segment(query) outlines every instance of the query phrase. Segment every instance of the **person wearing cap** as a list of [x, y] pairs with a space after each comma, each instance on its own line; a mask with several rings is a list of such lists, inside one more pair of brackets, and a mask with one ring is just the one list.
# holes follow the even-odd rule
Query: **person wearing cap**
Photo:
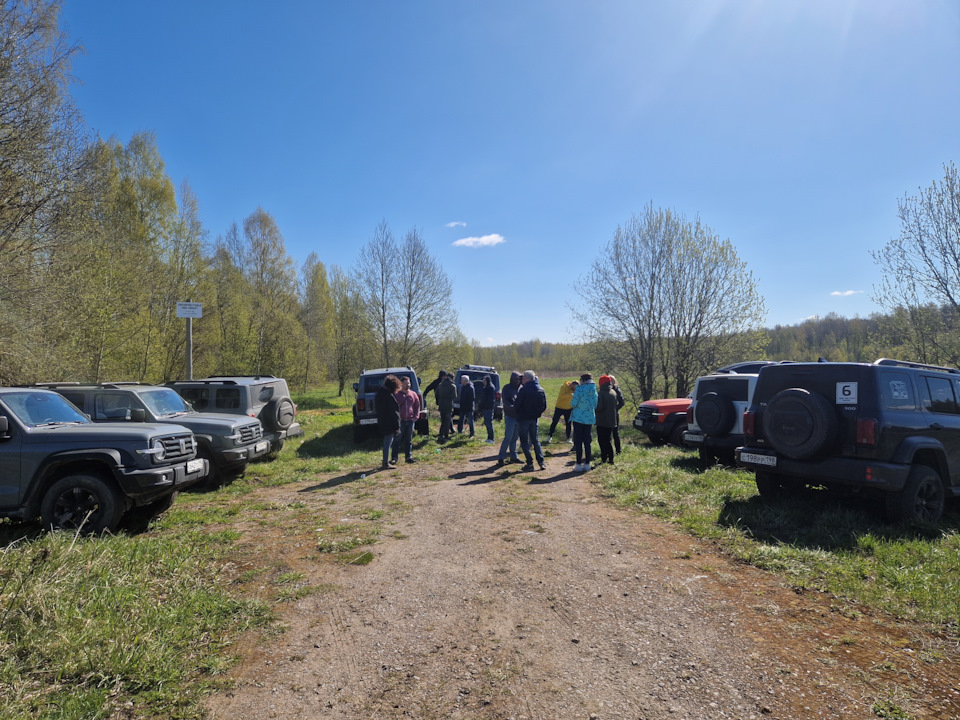
[[585, 372], [580, 378], [580, 382], [571, 399], [571, 420], [573, 424], [573, 437], [576, 456], [575, 472], [583, 472], [591, 470], [592, 452], [592, 426], [596, 423], [597, 390], [591, 374]]
[[599, 385], [598, 396], [595, 413], [598, 444], [600, 448], [601, 464], [607, 462], [614, 465], [614, 450], [612, 442], [612, 432], [617, 423], [618, 408], [617, 399], [610, 376], [604, 375], [599, 378]]

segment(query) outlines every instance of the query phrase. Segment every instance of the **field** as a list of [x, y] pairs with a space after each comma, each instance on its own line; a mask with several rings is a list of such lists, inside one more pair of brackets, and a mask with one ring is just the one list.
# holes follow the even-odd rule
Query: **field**
[[[244, 477], [218, 490], [183, 492], [171, 510], [143, 533], [93, 539], [42, 533], [33, 525], [0, 522], [0, 641], [4, 649], [0, 672], [1, 718], [201, 717], [203, 697], [229, 686], [228, 670], [236, 660], [236, 643], [251, 633], [282, 633], [279, 618], [287, 604], [326, 589], [305, 582], [302, 574], [251, 548], [246, 540], [250, 525], [276, 525], [293, 537], [325, 529], [317, 542], [322, 562], [359, 564], [371, 561], [376, 544], [397, 531], [389, 521], [403, 511], [402, 502], [367, 508], [358, 523], [338, 523], [297, 502], [280, 506], [260, 499], [263, 489], [319, 479], [324, 493], [348, 492], [362, 504], [369, 471], [380, 464], [377, 443], [353, 444], [350, 422], [351, 391], [339, 398], [331, 387], [297, 398], [305, 437], [289, 443], [277, 461], [252, 465]], [[694, 453], [674, 448], [653, 448], [631, 426], [633, 407], [623, 409], [621, 435], [628, 441], [616, 467], [591, 475], [609, 502], [669, 522], [734, 558], [773, 574], [800, 592], [826, 592], [842, 614], [884, 613], [905, 623], [918, 623], [932, 634], [957, 641], [960, 612], [960, 516], [953, 505], [936, 528], [907, 528], [884, 525], [881, 509], [865, 501], [814, 493], [779, 504], [759, 499], [749, 473], [718, 467], [702, 468]], [[417, 438], [415, 453], [442, 479], [445, 466], [468, 462], [482, 446], [462, 440], [441, 448], [431, 438]], [[895, 701], [874, 708], [879, 717], [901, 717]], [[544, 380], [549, 400], [555, 399], [560, 379]]]

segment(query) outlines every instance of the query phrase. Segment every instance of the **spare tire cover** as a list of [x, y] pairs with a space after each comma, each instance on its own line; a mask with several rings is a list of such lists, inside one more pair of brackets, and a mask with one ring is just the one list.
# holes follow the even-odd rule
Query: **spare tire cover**
[[266, 420], [265, 425], [272, 425], [267, 429], [286, 429], [290, 427], [293, 422], [295, 415], [295, 407], [289, 397], [276, 400], [272, 400], [266, 407], [261, 417]]
[[802, 388], [790, 388], [777, 393], [768, 403], [763, 415], [762, 425], [764, 434], [773, 447], [780, 453], [792, 459], [804, 459], [811, 458], [829, 449], [837, 436], [838, 422], [833, 405], [821, 395]]
[[736, 411], [732, 400], [727, 397], [716, 392], [708, 392], [698, 400], [695, 410], [695, 418], [700, 429], [707, 434], [716, 437], [725, 435], [731, 431], [736, 421]]

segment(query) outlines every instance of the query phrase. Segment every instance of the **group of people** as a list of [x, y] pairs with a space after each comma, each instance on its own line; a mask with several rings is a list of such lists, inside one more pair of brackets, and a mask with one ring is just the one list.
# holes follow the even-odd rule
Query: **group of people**
[[[574, 445], [576, 460], [574, 471], [587, 472], [592, 468], [592, 429], [596, 426], [601, 463], [613, 464], [615, 454], [620, 454], [619, 411], [626, 402], [615, 377], [609, 374], [600, 376], [598, 387], [590, 373], [584, 373], [578, 381], [564, 381], [558, 395], [546, 443], [550, 443], [561, 418], [564, 422], [566, 440]], [[540, 470], [546, 469], [545, 458], [538, 434], [538, 421], [547, 409], [546, 396], [533, 370], [511, 372], [510, 381], [502, 390], [504, 433], [498, 455], [497, 466], [503, 466], [508, 460], [519, 463], [518, 446], [524, 457], [523, 471], [534, 471], [534, 459]], [[437, 441], [442, 444], [449, 441], [453, 433], [453, 414], [455, 403], [459, 401], [458, 433], [463, 433], [466, 423], [470, 439], [475, 436], [474, 414], [477, 409], [482, 414], [487, 434], [486, 444], [495, 444], [493, 418], [496, 405], [496, 388], [490, 375], [484, 376], [478, 391], [466, 374], [461, 376], [459, 389], [450, 373], [442, 371], [423, 393], [434, 392], [441, 420]], [[415, 424], [421, 409], [420, 397], [410, 390], [410, 378], [388, 375], [375, 397], [379, 430], [383, 438], [383, 469], [396, 465], [402, 450], [407, 462], [412, 462], [412, 439]]]

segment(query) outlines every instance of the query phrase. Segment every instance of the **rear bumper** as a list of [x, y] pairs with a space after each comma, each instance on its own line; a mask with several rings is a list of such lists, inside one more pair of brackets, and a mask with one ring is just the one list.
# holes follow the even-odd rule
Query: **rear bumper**
[[734, 452], [738, 465], [755, 471], [772, 473], [793, 477], [811, 483], [827, 483], [886, 491], [898, 491], [903, 488], [911, 468], [909, 465], [879, 462], [849, 458], [829, 458], [821, 460], [794, 460], [783, 456], [764, 448], [740, 447]]
[[738, 447], [743, 445], [745, 437], [741, 434], [732, 434], [719, 437], [710, 436], [698, 431], [688, 430], [684, 437], [685, 443], [691, 447], [707, 449], [708, 450], [733, 450]]

